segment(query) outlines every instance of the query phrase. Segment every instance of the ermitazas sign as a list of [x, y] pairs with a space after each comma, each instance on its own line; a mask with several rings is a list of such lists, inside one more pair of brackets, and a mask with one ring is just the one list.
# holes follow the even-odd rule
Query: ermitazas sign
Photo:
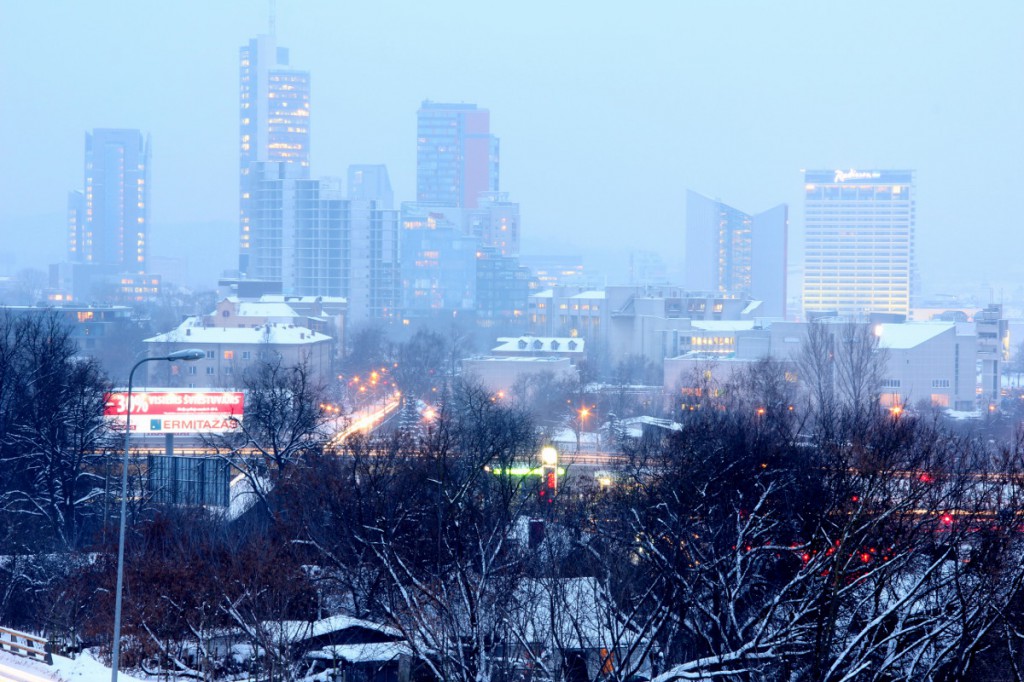
[[[239, 428], [244, 412], [244, 392], [186, 391], [168, 390], [164, 391], [133, 391], [131, 395], [131, 432], [136, 433], [225, 433]], [[124, 392], [111, 392], [104, 395], [104, 416], [116, 430], [124, 430], [128, 407], [128, 394]]]

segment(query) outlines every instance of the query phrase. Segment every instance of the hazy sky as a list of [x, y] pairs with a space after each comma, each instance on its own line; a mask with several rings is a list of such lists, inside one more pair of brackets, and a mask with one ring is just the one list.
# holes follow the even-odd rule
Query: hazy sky
[[[1024, 282], [1024, 238], [1019, 223], [1024, 152], [1024, 2], [766, 1], [503, 2], [278, 0], [277, 42], [291, 49], [292, 64], [312, 71], [312, 161], [314, 175], [343, 175], [349, 163], [387, 163], [398, 201], [415, 197], [415, 112], [422, 100], [474, 102], [491, 110], [492, 131], [501, 137], [501, 188], [521, 203], [525, 249], [535, 252], [545, 241], [621, 253], [633, 248], [657, 250], [671, 265], [682, 260], [685, 190], [689, 188], [755, 213], [783, 201], [791, 204], [791, 253], [800, 254], [802, 168], [916, 168], [918, 254], [927, 289], [946, 290], [962, 281]], [[168, 243], [172, 227], [186, 223], [223, 224], [231, 232], [237, 215], [238, 47], [267, 28], [268, 3], [258, 0], [93, 1], [0, 0], [0, 152], [0, 252], [19, 252], [21, 266], [40, 254], [55, 260], [63, 255], [65, 193], [82, 187], [83, 133], [94, 127], [136, 127], [153, 135], [151, 216], [155, 243]], [[24, 226], [32, 226], [31, 243], [24, 244]]]

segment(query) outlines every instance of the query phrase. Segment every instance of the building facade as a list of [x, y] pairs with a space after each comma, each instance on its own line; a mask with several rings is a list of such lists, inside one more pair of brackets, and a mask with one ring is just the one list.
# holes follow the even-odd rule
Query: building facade
[[428, 100], [423, 102], [417, 114], [417, 202], [445, 206], [476, 208], [480, 194], [499, 191], [499, 139], [490, 133], [488, 109], [479, 109], [475, 104], [455, 104], [435, 103]]
[[148, 247], [150, 141], [137, 129], [96, 129], [85, 135], [84, 192], [71, 192], [68, 199], [68, 254], [70, 262], [97, 265], [111, 272], [145, 272]]
[[333, 179], [308, 179], [294, 163], [266, 162], [253, 164], [252, 201], [250, 219], [250, 277], [257, 280], [279, 282], [285, 295], [343, 297], [347, 299], [350, 318], [354, 323], [390, 319], [396, 315], [400, 300], [399, 239], [399, 212], [382, 207], [379, 201], [343, 199], [340, 181]]
[[269, 323], [252, 327], [216, 327], [204, 325], [202, 318], [195, 317], [188, 319], [172, 331], [144, 340], [153, 355], [164, 355], [181, 350], [196, 349], [204, 351], [206, 357], [196, 362], [182, 363], [150, 363], [148, 367], [148, 383], [153, 386], [199, 388], [233, 388], [242, 386], [247, 372], [262, 362], [279, 362], [284, 366], [304, 366], [317, 381], [328, 381], [332, 370], [333, 341], [331, 337], [293, 324]]
[[381, 164], [353, 164], [348, 167], [347, 174], [347, 198], [351, 200], [359, 200], [376, 201], [382, 208], [389, 209], [394, 208], [394, 196], [386, 165]]
[[914, 246], [915, 216], [915, 188], [913, 171], [907, 170], [813, 170], [805, 172], [805, 256], [803, 294], [804, 314], [833, 312], [845, 316], [863, 317], [870, 313], [891, 313], [909, 316], [916, 274]]
[[240, 172], [240, 272], [250, 274], [252, 249], [251, 222], [255, 194], [253, 186], [259, 179], [254, 164], [272, 162], [295, 166], [297, 170], [289, 173], [290, 178], [305, 179], [309, 177], [310, 133], [310, 72], [290, 67], [288, 49], [276, 46], [273, 36], [261, 35], [240, 48], [239, 128]]
[[783, 204], [755, 215], [750, 215], [722, 202], [710, 199], [688, 190], [686, 216], [685, 278], [687, 289], [712, 293], [718, 295], [749, 296], [762, 301], [761, 315], [785, 318], [786, 302], [788, 207]]
[[405, 203], [402, 210], [401, 253], [401, 288], [403, 296], [403, 318], [432, 316], [442, 312], [474, 311], [476, 304], [476, 256], [479, 242], [475, 237], [465, 235], [460, 222], [453, 221], [444, 213], [430, 211], [421, 205]]

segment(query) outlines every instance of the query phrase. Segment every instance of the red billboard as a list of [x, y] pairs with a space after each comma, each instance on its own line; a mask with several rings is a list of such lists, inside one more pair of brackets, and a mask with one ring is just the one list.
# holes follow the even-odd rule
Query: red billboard
[[[168, 390], [164, 391], [131, 391], [131, 432], [140, 434], [211, 433], [225, 433], [239, 428], [244, 412], [244, 392], [185, 391]], [[124, 392], [112, 392], [104, 395], [104, 416], [116, 429], [124, 430], [128, 405], [128, 394]]]

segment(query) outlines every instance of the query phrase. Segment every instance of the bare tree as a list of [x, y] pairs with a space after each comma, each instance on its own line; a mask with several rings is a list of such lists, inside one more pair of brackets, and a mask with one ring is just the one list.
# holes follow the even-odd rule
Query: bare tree
[[105, 382], [95, 362], [79, 358], [77, 347], [68, 328], [56, 314], [30, 315], [14, 318], [6, 312], [0, 325], [0, 401], [4, 407], [4, 428], [0, 429], [0, 500], [15, 526], [24, 528], [19, 540], [33, 546], [48, 546], [64, 549], [77, 548], [86, 530], [87, 519], [100, 519], [104, 480], [93, 469], [102, 461], [102, 448], [109, 435], [102, 413]]
[[265, 505], [269, 503], [268, 494], [280, 481], [289, 477], [293, 468], [321, 450], [327, 442], [328, 436], [324, 389], [305, 364], [287, 366], [277, 357], [257, 363], [244, 378], [245, 411], [237, 432], [212, 439], [210, 443], [222, 451], [232, 466], [244, 475], [252, 494]]
[[879, 338], [866, 323], [834, 323], [815, 321], [807, 325], [807, 337], [799, 355], [795, 360], [800, 380], [808, 395], [808, 406], [818, 438], [824, 442], [834, 442], [840, 438], [857, 437], [878, 410], [879, 394], [887, 365], [887, 352], [879, 344]]

